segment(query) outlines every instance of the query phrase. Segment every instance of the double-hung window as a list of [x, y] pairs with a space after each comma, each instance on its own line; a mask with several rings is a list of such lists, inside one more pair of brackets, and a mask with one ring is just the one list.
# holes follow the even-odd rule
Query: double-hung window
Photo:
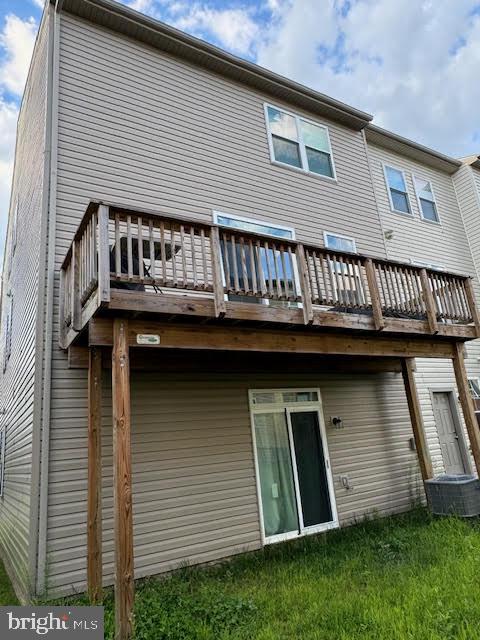
[[390, 203], [392, 210], [396, 212], [407, 214], [411, 214], [411, 209], [406, 184], [404, 173], [402, 171], [389, 166], [384, 167]]
[[10, 358], [12, 341], [12, 331], [13, 309], [13, 297], [11, 293], [9, 293], [6, 307], [7, 311], [5, 319], [4, 338], [4, 352], [3, 371], [5, 372], [9, 358]]
[[480, 381], [477, 377], [473, 379], [469, 379], [468, 381], [471, 394], [474, 403], [475, 411], [477, 422], [480, 427]]
[[[361, 285], [360, 276], [358, 272], [358, 267], [354, 265], [342, 263], [338, 261], [329, 259], [329, 266], [331, 273], [331, 280], [336, 299], [340, 300], [347, 304], [364, 304], [363, 289]], [[355, 239], [353, 238], [328, 232], [324, 232], [324, 237], [325, 247], [333, 251], [353, 253], [357, 252]], [[338, 279], [335, 275], [341, 276]]]
[[432, 222], [438, 223], [439, 221], [438, 213], [432, 186], [430, 182], [421, 178], [414, 176], [414, 181], [420, 212], [423, 219]]
[[285, 111], [276, 107], [265, 105], [271, 160], [274, 162], [290, 166], [314, 174], [335, 179], [335, 170], [328, 131], [326, 127]]

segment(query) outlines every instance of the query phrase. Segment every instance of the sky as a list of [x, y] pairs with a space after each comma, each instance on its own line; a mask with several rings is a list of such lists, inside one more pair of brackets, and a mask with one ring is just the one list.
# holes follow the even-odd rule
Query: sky
[[[124, 0], [123, 4], [161, 20], [236, 54], [372, 114], [375, 123], [452, 156], [459, 157], [480, 153], [480, 0]], [[16, 122], [21, 98], [43, 6], [43, 0], [0, 0], [0, 252], [5, 232], [13, 167]]]

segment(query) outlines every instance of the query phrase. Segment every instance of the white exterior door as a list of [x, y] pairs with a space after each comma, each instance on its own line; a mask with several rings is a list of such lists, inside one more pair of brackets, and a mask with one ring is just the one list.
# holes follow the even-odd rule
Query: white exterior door
[[433, 392], [433, 399], [435, 419], [446, 473], [455, 475], [462, 474], [466, 472], [459, 440], [460, 437], [457, 431], [457, 424], [452, 412], [451, 401], [451, 394], [448, 392]]

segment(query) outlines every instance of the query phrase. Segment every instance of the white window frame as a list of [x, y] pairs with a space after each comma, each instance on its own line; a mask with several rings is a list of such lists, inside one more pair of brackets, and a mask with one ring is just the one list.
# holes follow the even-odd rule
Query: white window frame
[[323, 234], [324, 238], [324, 242], [325, 248], [326, 248], [332, 251], [336, 251], [335, 250], [328, 246], [327, 237], [328, 236], [334, 236], [338, 238], [352, 242], [354, 249], [352, 253], [358, 253], [356, 245], [356, 241], [355, 238], [334, 232], [326, 231], [324, 231]]
[[436, 271], [445, 271], [446, 269], [444, 265], [440, 265], [438, 264], [421, 261], [417, 261], [413, 259], [410, 259], [411, 264], [414, 266], [422, 268], [427, 268]]
[[[412, 174], [414, 188], [417, 202], [420, 214], [422, 220], [430, 224], [441, 225], [440, 215], [439, 213], [438, 206], [432, 182], [431, 180], [427, 178], [417, 174]], [[436, 221], [428, 219], [424, 217], [421, 203], [420, 194], [416, 184], [417, 179], [425, 181], [429, 184], [432, 195], [432, 201], [435, 207], [437, 219]]]
[[7, 313], [5, 320], [4, 337], [3, 369], [4, 374], [5, 373], [7, 366], [11, 353], [12, 336], [13, 318], [13, 296], [10, 291], [7, 295], [8, 300], [6, 309]]
[[[410, 198], [410, 195], [408, 191], [408, 184], [406, 178], [406, 174], [404, 170], [387, 163], [383, 163], [382, 165], [387, 192], [391, 210], [393, 212], [404, 216], [413, 217], [413, 211]], [[392, 169], [401, 173], [402, 175], [405, 186], [405, 193], [410, 211], [408, 212], [403, 211], [395, 209], [392, 198], [391, 193], [391, 189], [389, 183], [387, 172], [387, 168]]]
[[[272, 104], [268, 103], [264, 103], [264, 111], [269, 149], [271, 163], [279, 166], [284, 167], [322, 179], [337, 183], [337, 176], [332, 147], [328, 127], [325, 125]], [[297, 167], [293, 165], [276, 160], [274, 150], [268, 112], [269, 107], [292, 117], [295, 119], [298, 141], [291, 140], [291, 142], [296, 142], [299, 146], [301, 167]], [[299, 121], [303, 121], [309, 124], [320, 127], [325, 130], [329, 148], [329, 153], [332, 170], [332, 176], [323, 175], [309, 170], [305, 146]]]
[[[212, 210], [214, 224], [222, 226], [218, 221], [218, 217], [223, 217], [251, 224], [280, 229], [292, 233], [291, 238], [283, 238], [288, 239], [295, 240], [295, 228], [280, 224], [256, 219], [248, 217], [216, 210]], [[263, 233], [260, 234], [265, 235], [277, 239], [282, 239], [283, 236], [279, 236]], [[233, 227], [231, 228], [239, 231], [243, 231], [243, 229]]]
[[[251, 428], [254, 456], [257, 496], [259, 511], [262, 544], [266, 545], [298, 538], [332, 529], [339, 527], [339, 523], [333, 477], [322, 405], [322, 399], [320, 388], [310, 388], [295, 387], [289, 388], [253, 389], [248, 390]], [[258, 413], [286, 413], [289, 443], [292, 448], [292, 438], [291, 425], [289, 417], [289, 412], [316, 411], [318, 414], [318, 420], [325, 464], [332, 518], [330, 522], [308, 527], [302, 527], [303, 519], [301, 512], [299, 515], [301, 531], [288, 532], [271, 536], [265, 536], [260, 478], [255, 429], [254, 415]], [[268, 403], [254, 404], [253, 399], [255, 393], [272, 393], [285, 392], [317, 392], [318, 401]], [[299, 493], [298, 478], [294, 447], [291, 451], [292, 455], [295, 494], [297, 505], [302, 505]]]
[[[480, 379], [476, 377], [468, 377], [468, 380], [470, 391], [472, 391], [472, 389], [470, 386], [470, 381], [475, 382], [478, 387], [480, 388]], [[480, 400], [480, 395], [476, 396], [471, 393], [472, 397], [472, 398]], [[479, 410], [475, 412], [480, 412], [480, 410]]]

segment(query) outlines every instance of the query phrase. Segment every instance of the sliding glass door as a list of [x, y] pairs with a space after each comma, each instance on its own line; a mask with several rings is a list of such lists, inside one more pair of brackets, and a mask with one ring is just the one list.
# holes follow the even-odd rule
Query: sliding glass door
[[264, 537], [266, 542], [273, 542], [337, 526], [337, 519], [325, 432], [320, 410], [320, 396], [318, 390], [275, 390], [271, 391], [252, 391], [250, 395], [255, 446], [257, 474]]

